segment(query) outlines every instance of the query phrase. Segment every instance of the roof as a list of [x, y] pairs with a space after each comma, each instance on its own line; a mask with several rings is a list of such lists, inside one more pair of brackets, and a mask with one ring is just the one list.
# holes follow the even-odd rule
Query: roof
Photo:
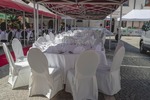
[[1, 0], [0, 5], [0, 7], [4, 7], [5, 8], [18, 10], [32, 13], [33, 11], [34, 10], [30, 7], [26, 5], [21, 4], [12, 0]]
[[[33, 11], [34, 11], [33, 7], [30, 6], [24, 2], [20, 0], [1, 0], [0, 3], [0, 12], [8, 13], [9, 14], [13, 14], [22, 15], [23, 13], [21, 12], [25, 11], [27, 16], [31, 16], [31, 13], [33, 17]], [[47, 17], [53, 17], [54, 19], [55, 15], [56, 14], [50, 13], [50, 10], [48, 13], [47, 11], [39, 10], [39, 14], [42, 15], [43, 15]], [[59, 16], [58, 18], [60, 18]]]
[[49, 9], [58, 13], [59, 13], [70, 16], [71, 17], [79, 19], [103, 19], [108, 15], [115, 11], [120, 5], [121, 4], [125, 2], [126, 1], [128, 0], [36, 0], [36, 2], [40, 3], [47, 7]]
[[[126, 14], [127, 15], [122, 16], [122, 21], [150, 21], [150, 10], [146, 9], [141, 9], [139, 10], [133, 10]], [[121, 18], [116, 19], [119, 21], [120, 19]]]
[[[41, 12], [42, 13], [46, 16], [47, 16], [55, 18], [55, 15], [57, 14], [55, 14], [42, 5], [38, 5], [38, 8]], [[31, 1], [28, 5], [33, 8], [34, 8], [34, 5]], [[58, 17], [60, 20], [61, 17], [57, 15], [57, 19]], [[36, 7], [37, 9], [37, 4], [35, 5]]]

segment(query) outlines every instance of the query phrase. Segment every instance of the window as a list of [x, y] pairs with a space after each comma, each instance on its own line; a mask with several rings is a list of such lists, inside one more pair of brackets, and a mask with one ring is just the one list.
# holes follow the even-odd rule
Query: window
[[145, 6], [150, 6], [150, 0], [145, 0]]
[[84, 22], [82, 20], [78, 20], [75, 22]]
[[127, 1], [122, 5], [125, 6], [129, 6], [129, 1]]
[[122, 25], [121, 25], [123, 28], [126, 27], [127, 22], [126, 21], [122, 21]]

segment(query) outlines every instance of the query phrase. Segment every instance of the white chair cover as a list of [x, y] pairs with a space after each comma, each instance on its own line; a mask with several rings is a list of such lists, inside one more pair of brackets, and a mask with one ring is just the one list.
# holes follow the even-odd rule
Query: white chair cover
[[47, 35], [45, 37], [47, 41], [51, 41], [50, 37], [51, 36]]
[[100, 68], [105, 65], [108, 65], [107, 58], [106, 59], [105, 49], [103, 47], [102, 43], [101, 43], [95, 47], [95, 52], [96, 50], [99, 55], [101, 59], [99, 64], [98, 68]]
[[96, 45], [95, 50], [99, 52], [102, 51], [102, 43], [98, 43], [100, 44]]
[[56, 68], [48, 67], [48, 63], [47, 59], [43, 53], [38, 49], [37, 48], [34, 48], [30, 49], [27, 57], [29, 62], [29, 66], [30, 64], [32, 74], [31, 75], [31, 80], [29, 86], [29, 96], [41, 94], [45, 95], [46, 97], [50, 99], [51, 98], [59, 91], [62, 90], [62, 73], [60, 69], [61, 68]]
[[81, 53], [85, 51], [85, 48], [81, 46], [76, 47], [73, 51], [73, 53]]
[[[89, 50], [84, 52], [79, 56], [75, 65], [75, 70], [69, 70], [67, 76], [69, 84], [66, 84], [66, 91], [71, 92], [72, 92], [73, 98], [73, 100], [98, 100], [98, 92], [96, 76], [95, 75], [97, 67], [99, 63], [99, 58], [98, 54], [94, 51], [93, 50]], [[71, 86], [71, 91], [69, 90], [70, 88]]]
[[46, 33], [45, 34], [44, 32], [43, 37], [46, 38]]
[[124, 43], [120, 40], [119, 40], [116, 47], [114, 54], [120, 49], [120, 47], [124, 46]]
[[9, 63], [9, 75], [8, 82], [12, 85], [12, 89], [17, 88], [23, 86], [25, 86], [29, 84], [29, 80], [30, 68], [28, 62], [26, 61], [14, 63], [14, 61], [10, 53], [10, 52], [7, 47], [5, 43], [3, 43], [3, 48], [6, 55], [6, 57]]
[[[45, 38], [41, 36], [41, 37], [38, 38], [37, 41], [40, 45], [41, 44], [44, 42], [48, 42], [46, 40], [46, 38]], [[45, 37], [46, 37], [46, 36], [45, 35]]]
[[12, 41], [12, 48], [14, 52], [16, 59], [16, 61], [25, 60], [26, 58], [24, 55], [22, 48], [22, 44], [20, 42], [17, 38], [14, 38]]
[[[124, 45], [123, 41], [119, 40], [115, 49], [114, 54], [115, 56], [116, 52], [120, 49], [120, 47], [124, 46]], [[110, 66], [113, 61], [110, 59], [108, 59], [108, 63]]]
[[55, 40], [55, 37], [53, 33], [51, 32], [50, 31], [49, 36], [52, 42], [53, 41]]
[[111, 65], [106, 67], [106, 66], [102, 69], [98, 69], [97, 72], [96, 77], [97, 75], [98, 89], [103, 93], [109, 95], [113, 95], [120, 91], [121, 87], [120, 80], [120, 67], [125, 53], [125, 49], [123, 45], [121, 48], [120, 46], [120, 50], [119, 48], [117, 52], [114, 56], [113, 61]]

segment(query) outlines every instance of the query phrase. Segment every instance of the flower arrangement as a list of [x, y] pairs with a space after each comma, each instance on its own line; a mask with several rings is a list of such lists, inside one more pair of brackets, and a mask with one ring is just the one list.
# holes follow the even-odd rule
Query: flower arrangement
[[142, 30], [147, 31], [149, 31], [150, 29], [150, 20], [149, 22], [145, 22], [142, 27]]

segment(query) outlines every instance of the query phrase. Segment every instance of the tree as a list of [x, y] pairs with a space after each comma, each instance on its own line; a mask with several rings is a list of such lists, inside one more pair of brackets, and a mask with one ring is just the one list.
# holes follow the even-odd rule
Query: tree
[[20, 22], [18, 18], [18, 16], [12, 15], [10, 15], [9, 20], [9, 26], [11, 26], [13, 28], [20, 29]]
[[150, 29], [150, 20], [149, 22], [145, 22], [143, 26], [142, 25], [142, 30], [147, 31], [149, 31]]

